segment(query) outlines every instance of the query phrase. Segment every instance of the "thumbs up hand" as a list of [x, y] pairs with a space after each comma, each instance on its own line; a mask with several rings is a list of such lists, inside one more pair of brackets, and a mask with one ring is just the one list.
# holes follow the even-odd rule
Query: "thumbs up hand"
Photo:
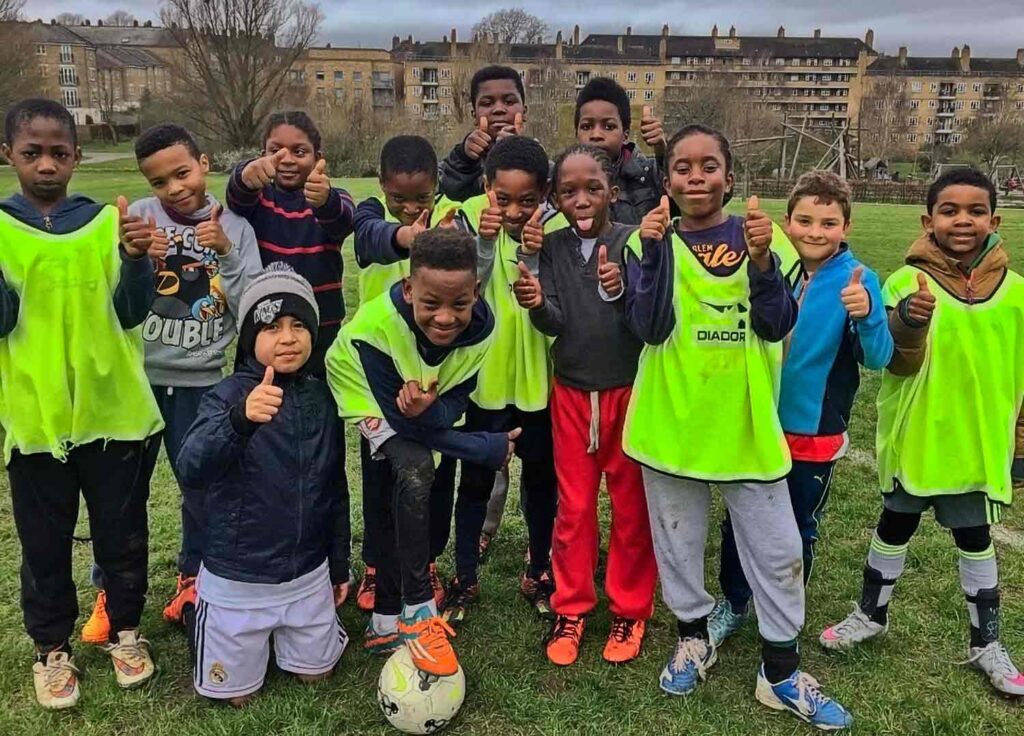
[[478, 233], [480, 237], [486, 240], [493, 240], [497, 238], [501, 229], [503, 216], [501, 208], [498, 206], [496, 194], [490, 189], [487, 194], [489, 204], [487, 208], [483, 211], [478, 228]]
[[433, 381], [427, 391], [423, 391], [418, 381], [413, 380], [405, 383], [402, 387], [396, 400], [399, 410], [404, 417], [411, 418], [417, 417], [428, 409], [438, 397], [438, 381]]
[[459, 211], [458, 209], [453, 207], [453, 208], [446, 211], [441, 220], [437, 223], [436, 227], [440, 229], [456, 229], [455, 218]]
[[852, 319], [859, 320], [866, 318], [870, 311], [870, 297], [862, 282], [864, 266], [857, 266], [853, 273], [847, 286], [843, 288], [840, 294], [842, 302], [847, 312]]
[[648, 106], [643, 106], [640, 128], [641, 136], [645, 143], [653, 149], [657, 149], [664, 146], [666, 142], [662, 122], [654, 115], [652, 107]]
[[119, 214], [119, 239], [122, 246], [129, 257], [135, 259], [140, 258], [147, 255], [152, 244], [153, 234], [156, 227], [155, 219], [151, 216], [145, 220], [138, 216], [128, 215], [128, 202], [124, 196], [118, 196], [116, 201]]
[[770, 246], [772, 239], [773, 231], [772, 220], [759, 207], [759, 200], [757, 196], [751, 196], [747, 201], [744, 228], [744, 233], [747, 250], [751, 260], [761, 271], [767, 271], [771, 266]]
[[241, 174], [242, 183], [250, 190], [257, 191], [272, 183], [276, 175], [277, 167], [288, 154], [288, 150], [282, 148], [273, 154], [257, 158], [246, 165]]
[[274, 368], [267, 365], [263, 380], [250, 392], [245, 401], [246, 416], [248, 420], [257, 423], [269, 423], [278, 412], [283, 402], [283, 388], [273, 385], [274, 375]]
[[313, 170], [307, 178], [303, 191], [306, 200], [314, 209], [322, 207], [326, 204], [331, 190], [331, 183], [329, 178], [326, 173], [326, 160], [321, 157], [317, 162]]
[[212, 249], [220, 256], [226, 255], [231, 249], [232, 245], [220, 223], [220, 217], [223, 210], [222, 206], [218, 204], [213, 209], [209, 220], [203, 222], [196, 226], [195, 232], [197, 241], [203, 247]]
[[664, 240], [670, 224], [670, 209], [669, 198], [664, 194], [658, 207], [652, 210], [642, 219], [640, 227], [640, 233], [641, 239], [648, 239], [659, 241]]
[[523, 261], [519, 261], [518, 266], [520, 276], [513, 285], [513, 291], [519, 305], [526, 309], [532, 309], [539, 308], [544, 303], [543, 294], [539, 280], [530, 271]]
[[603, 244], [598, 246], [598, 250], [597, 255], [598, 259], [597, 268], [597, 273], [600, 284], [605, 293], [610, 297], [615, 298], [622, 292], [623, 286], [619, 264], [608, 260], [607, 247]]
[[522, 135], [524, 124], [523, 113], [516, 113], [512, 124], [504, 124], [502, 128], [495, 137], [495, 142], [508, 137]]
[[490, 147], [493, 141], [489, 131], [489, 125], [487, 117], [480, 117], [478, 125], [465, 140], [463, 147], [466, 156], [472, 160], [477, 161], [483, 158]]
[[416, 236], [428, 229], [431, 212], [429, 209], [424, 209], [413, 224], [398, 228], [396, 235], [396, 240], [398, 246], [407, 250], [411, 248]]
[[923, 273], [917, 273], [918, 291], [909, 297], [907, 304], [907, 316], [921, 325], [927, 326], [932, 318], [936, 304], [935, 296], [931, 293], [927, 276]]
[[524, 225], [521, 237], [521, 247], [524, 252], [531, 255], [538, 253], [542, 249], [544, 234], [544, 230], [541, 224], [541, 207], [538, 206], [525, 225]]
[[165, 231], [159, 227], [153, 230], [151, 245], [148, 251], [149, 257], [155, 261], [159, 262], [165, 259], [169, 250], [170, 245], [170, 241]]

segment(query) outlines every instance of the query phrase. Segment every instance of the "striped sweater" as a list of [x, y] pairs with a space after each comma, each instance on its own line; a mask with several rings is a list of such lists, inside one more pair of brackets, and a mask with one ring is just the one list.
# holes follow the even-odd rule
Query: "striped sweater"
[[306, 202], [302, 190], [288, 191], [269, 185], [258, 192], [249, 188], [241, 181], [241, 173], [249, 160], [238, 165], [229, 180], [226, 199], [231, 210], [248, 220], [255, 232], [263, 265], [282, 260], [310, 282], [316, 295], [320, 314], [320, 324], [317, 341], [309, 364], [312, 371], [320, 377], [324, 377], [324, 355], [336, 336], [345, 315], [342, 287], [343, 262], [340, 250], [343, 242], [353, 231], [355, 208], [352, 198], [346, 190], [334, 188], [323, 207], [313, 208]]

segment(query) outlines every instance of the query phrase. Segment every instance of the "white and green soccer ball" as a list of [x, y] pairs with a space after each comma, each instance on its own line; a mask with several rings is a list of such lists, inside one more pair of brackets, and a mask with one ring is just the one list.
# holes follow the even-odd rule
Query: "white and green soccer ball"
[[397, 729], [410, 734], [432, 734], [446, 727], [456, 716], [464, 700], [465, 694], [465, 678], [461, 665], [454, 675], [442, 677], [427, 674], [417, 669], [406, 646], [402, 646], [385, 661], [378, 683], [378, 704], [389, 723]]

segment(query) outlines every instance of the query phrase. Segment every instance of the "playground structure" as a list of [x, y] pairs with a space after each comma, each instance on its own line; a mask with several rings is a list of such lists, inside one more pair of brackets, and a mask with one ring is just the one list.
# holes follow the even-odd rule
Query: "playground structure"
[[732, 144], [736, 149], [763, 144], [779, 145], [779, 160], [775, 177], [781, 180], [793, 179], [800, 169], [799, 163], [802, 152], [806, 153], [810, 146], [818, 146], [823, 151], [817, 163], [813, 168], [833, 171], [843, 178], [860, 178], [859, 131], [855, 132], [849, 120], [833, 118], [825, 125], [808, 125], [808, 117], [801, 118], [799, 127], [789, 122], [788, 115], [780, 122], [780, 134], [771, 136], [736, 140]]

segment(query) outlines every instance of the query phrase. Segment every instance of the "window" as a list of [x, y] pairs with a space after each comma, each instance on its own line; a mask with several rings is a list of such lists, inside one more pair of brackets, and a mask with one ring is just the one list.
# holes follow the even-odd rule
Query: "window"
[[955, 109], [960, 110], [964, 108], [964, 101], [962, 100], [957, 100], [955, 103]]
[[827, 97], [831, 96], [831, 91], [827, 89], [826, 90], [822, 90], [821, 95], [823, 97]]
[[958, 117], [954, 118], [954, 125], [957, 127], [961, 127], [962, 123], [962, 118]]
[[333, 74], [334, 82], [339, 83], [344, 81], [344, 71], [335, 71]]
[[929, 117], [926, 122], [927, 126], [931, 127], [934, 123], [934, 118], [930, 117]]
[[911, 83], [911, 92], [920, 92], [922, 89], [922, 82], [916, 81]]
[[679, 57], [671, 57], [671, 64], [675, 65], [679, 65], [681, 62], [681, 58]]
[[521, 80], [525, 80], [527, 75], [527, 71], [524, 69], [520, 69], [518, 73], [519, 73]]
[[980, 83], [974, 83], [973, 86], [973, 92], [978, 93], [982, 92], [982, 84]]
[[654, 84], [655, 78], [655, 72], [645, 72], [645, 83], [649, 85]]
[[1024, 110], [1024, 100], [1020, 101], [1015, 102], [1015, 108], [1018, 110]]
[[445, 115], [450, 114], [451, 110], [450, 105], [448, 104], [441, 104], [440, 107], [440, 112]]
[[933, 100], [929, 100], [928, 108], [931, 109], [937, 109], [937, 100], [931, 99]]
[[931, 82], [929, 85], [929, 92], [934, 93], [938, 92], [938, 84], [935, 82]]
[[925, 143], [929, 143], [929, 144], [933, 142], [933, 134], [929, 133], [927, 133], [924, 138], [925, 142]]
[[590, 79], [590, 71], [576, 71], [576, 86], [580, 88], [584, 87], [588, 83]]
[[627, 95], [630, 100], [634, 100], [636, 96], [636, 90], [634, 89], [631, 89], [627, 90]]
[[79, 100], [78, 91], [75, 89], [66, 89], [62, 91], [63, 102], [66, 107], [70, 108], [79, 107]]
[[74, 64], [74, 57], [71, 45], [61, 45], [60, 50], [60, 62], [64, 64]]
[[910, 127], [917, 127], [918, 125], [919, 119], [916, 117], [912, 117], [907, 120], [909, 128]]
[[908, 133], [907, 136], [907, 141], [912, 143], [916, 143], [917, 141], [917, 133]]
[[59, 77], [60, 85], [63, 86], [72, 87], [77, 86], [76, 70], [74, 66], [62, 66], [59, 70]]
[[714, 58], [712, 57], [705, 57], [704, 61], [705, 65], [709, 66], [713, 64]]
[[774, 62], [776, 66], [784, 66], [785, 64], [785, 59], [781, 58], [776, 58]]
[[445, 79], [451, 79], [451, 67], [442, 67], [440, 70], [440, 78]]
[[412, 68], [413, 78], [417, 80], [421, 78], [421, 71], [419, 67], [414, 67]]
[[304, 70], [290, 70], [288, 74], [290, 82], [294, 84], [303, 84], [305, 81], [305, 74]]
[[451, 97], [451, 88], [447, 86], [443, 86], [439, 88], [438, 93], [440, 97]]
[[956, 88], [958, 93], [964, 93], [966, 89], [966, 83], [958, 83]]
[[315, 73], [315, 77], [316, 81], [324, 81], [326, 77], [324, 70], [317, 70]]
[[[824, 74], [826, 75], [821, 75], [820, 80], [820, 81], [825, 82], [831, 82], [832, 80], [832, 75]], [[841, 80], [836, 80], [839, 81]]]
[[35, 53], [38, 55], [46, 55], [46, 49], [45, 45], [41, 44], [37, 44], [35, 47]]
[[354, 92], [354, 99], [359, 100], [361, 100], [362, 96], [362, 90], [357, 88]]
[[616, 72], [610, 72], [607, 76], [608, 76], [608, 78], [614, 81], [618, 81], [618, 73]]
[[356, 84], [361, 83], [362, 79], [362, 72], [360, 71], [354, 71], [353, 74], [353, 80]]
[[958, 133], [950, 135], [950, 142], [954, 144], [959, 144], [962, 139], [962, 135]]
[[637, 80], [637, 72], [633, 71], [629, 71], [626, 75], [627, 82], [635, 83]]
[[912, 109], [918, 109], [920, 106], [920, 100], [910, 100], [909, 103], [909, 107]]
[[644, 90], [644, 101], [653, 101], [655, 96], [654, 90]]
[[823, 62], [823, 66], [825, 66], [829, 67], [833, 65], [833, 60], [831, 59], [824, 59]]
[[345, 90], [343, 89], [336, 88], [333, 90], [333, 94], [335, 102], [343, 102], [345, 98]]
[[411, 106], [413, 114], [419, 114], [421, 110], [421, 106], [418, 104], [414, 104]]
[[800, 81], [800, 75], [798, 74], [791, 74], [788, 80], [792, 82], [796, 82]]
[[749, 66], [752, 65], [752, 59], [748, 57], [744, 57], [741, 62], [741, 65], [745, 66]]
[[970, 102], [970, 108], [973, 112], [974, 111], [980, 110], [981, 105], [980, 102], [975, 100]]

